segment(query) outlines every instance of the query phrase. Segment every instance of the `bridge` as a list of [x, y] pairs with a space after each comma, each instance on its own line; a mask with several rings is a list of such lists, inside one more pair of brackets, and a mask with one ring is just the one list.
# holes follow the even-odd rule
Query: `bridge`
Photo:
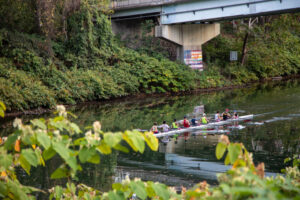
[[[123, 32], [124, 28], [121, 23], [130, 22], [132, 26], [132, 20], [138, 20], [150, 18], [157, 18], [158, 24], [155, 29], [155, 36], [172, 42], [184, 48], [180, 51], [183, 53], [178, 53], [178, 58], [185, 61], [186, 64], [196, 63], [195, 60], [185, 60], [186, 56], [190, 58], [193, 53], [201, 52], [201, 45], [216, 36], [220, 33], [220, 27], [217, 21], [240, 18], [244, 18], [265, 15], [276, 14], [299, 11], [300, 9], [300, 0], [112, 0], [111, 5], [115, 12], [112, 16], [113, 23], [117, 23], [122, 29]], [[201, 68], [202, 63], [198, 66], [194, 66], [194, 68]]]

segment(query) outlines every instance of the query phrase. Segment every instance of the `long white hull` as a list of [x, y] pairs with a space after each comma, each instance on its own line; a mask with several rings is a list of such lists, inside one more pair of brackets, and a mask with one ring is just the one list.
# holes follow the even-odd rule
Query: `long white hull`
[[237, 119], [229, 119], [225, 121], [215, 122], [203, 125], [195, 126], [187, 128], [180, 129], [178, 130], [174, 130], [162, 133], [155, 134], [156, 137], [158, 138], [166, 136], [170, 136], [176, 134], [178, 134], [186, 132], [192, 132], [196, 130], [209, 128], [217, 126], [221, 126], [222, 125], [231, 123], [237, 121], [241, 121], [248, 120], [253, 118], [253, 114], [249, 115], [241, 116]]

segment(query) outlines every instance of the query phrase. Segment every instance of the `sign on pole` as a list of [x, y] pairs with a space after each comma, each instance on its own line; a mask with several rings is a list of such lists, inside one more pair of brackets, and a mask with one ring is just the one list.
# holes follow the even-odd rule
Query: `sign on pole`
[[238, 59], [238, 55], [237, 51], [230, 51], [230, 61], [237, 61]]

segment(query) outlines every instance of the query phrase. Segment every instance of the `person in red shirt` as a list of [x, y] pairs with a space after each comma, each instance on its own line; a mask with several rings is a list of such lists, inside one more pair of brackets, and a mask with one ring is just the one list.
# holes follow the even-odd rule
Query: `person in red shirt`
[[183, 122], [183, 126], [186, 128], [190, 127], [190, 123], [187, 119], [185, 115]]

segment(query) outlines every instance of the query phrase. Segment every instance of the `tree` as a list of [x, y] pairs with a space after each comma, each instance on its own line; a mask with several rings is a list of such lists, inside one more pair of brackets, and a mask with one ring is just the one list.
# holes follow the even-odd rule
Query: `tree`
[[241, 65], [244, 65], [245, 64], [245, 60], [247, 52], [247, 44], [249, 36], [251, 33], [251, 31], [253, 28], [254, 23], [257, 23], [258, 21], [258, 17], [254, 18], [253, 20], [253, 18], [249, 18], [248, 23], [248, 27], [247, 25], [246, 31], [243, 42], [242, 54], [241, 61]]

